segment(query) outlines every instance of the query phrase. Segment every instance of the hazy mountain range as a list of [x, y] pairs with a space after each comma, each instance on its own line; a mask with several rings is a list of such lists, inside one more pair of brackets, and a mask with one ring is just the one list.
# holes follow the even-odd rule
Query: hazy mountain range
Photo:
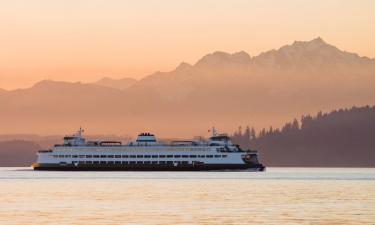
[[36, 159], [36, 153], [39, 149], [40, 151], [40, 146], [31, 141], [14, 140], [10, 141], [0, 141], [0, 166], [30, 166]]
[[245, 52], [232, 53], [216, 52], [204, 56], [193, 65], [182, 63], [174, 70], [169, 72], [156, 72], [138, 81], [128, 78], [117, 80], [106, 78], [94, 83], [74, 83], [45, 80], [36, 84], [31, 88], [8, 91], [0, 90], [0, 133], [20, 133], [57, 134], [75, 130], [81, 124], [91, 133], [110, 134], [134, 134], [139, 131], [148, 130], [162, 136], [181, 136], [204, 135], [208, 128], [214, 125], [225, 131], [233, 131], [238, 124], [250, 123], [256, 127], [280, 126], [285, 122], [302, 114], [312, 113], [321, 110], [326, 111], [337, 108], [375, 104], [375, 59], [361, 57], [356, 54], [343, 51], [325, 42], [320, 38], [304, 42], [298, 41], [275, 50], [268, 51], [254, 57]]

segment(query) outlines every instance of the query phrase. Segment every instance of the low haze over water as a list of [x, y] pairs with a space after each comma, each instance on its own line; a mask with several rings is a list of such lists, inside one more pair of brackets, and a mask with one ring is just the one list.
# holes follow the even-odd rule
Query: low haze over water
[[0, 225], [35, 224], [183, 224], [349, 224], [375, 224], [375, 169], [346, 169], [338, 168], [322, 169], [300, 168], [269, 168], [265, 173], [237, 172], [37, 172], [27, 168], [0, 168]]

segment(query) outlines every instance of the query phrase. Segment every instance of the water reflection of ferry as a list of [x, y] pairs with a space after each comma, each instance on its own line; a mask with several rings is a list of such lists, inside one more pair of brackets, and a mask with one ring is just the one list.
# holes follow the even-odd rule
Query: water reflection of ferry
[[42, 150], [38, 152], [38, 157], [37, 162], [32, 165], [35, 170], [130, 170], [153, 171], [183, 171], [206, 170], [231, 170], [246, 169], [250, 171], [262, 171], [266, 168], [258, 162], [258, 155], [257, 151], [244, 151], [238, 145], [234, 145], [226, 134], [217, 134], [214, 128], [213, 133], [208, 141], [173, 141], [169, 144], [165, 144], [158, 142], [153, 134], [147, 133], [143, 133], [139, 134], [136, 140], [124, 145], [120, 142], [114, 141], [86, 141], [82, 136], [83, 129], [80, 129], [76, 134], [64, 137], [64, 143], [60, 145], [56, 145], [49, 150]]

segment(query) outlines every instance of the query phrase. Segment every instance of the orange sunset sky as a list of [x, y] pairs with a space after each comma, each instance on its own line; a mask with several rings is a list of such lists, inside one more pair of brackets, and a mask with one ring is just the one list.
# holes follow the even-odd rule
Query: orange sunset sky
[[140, 78], [156, 71], [168, 71], [173, 69], [182, 61], [194, 63], [205, 54], [218, 50], [232, 52], [243, 50], [253, 56], [265, 51], [291, 43], [295, 40], [310, 40], [318, 36], [344, 50], [357, 53], [363, 56], [375, 57], [375, 0], [286, 0], [282, 1], [256, 0], [139, 0], [135, 1], [119, 0], [11, 0], [0, 2], [0, 88], [6, 89], [25, 88], [42, 79], [91, 82], [104, 77], [120, 78], [125, 77]]

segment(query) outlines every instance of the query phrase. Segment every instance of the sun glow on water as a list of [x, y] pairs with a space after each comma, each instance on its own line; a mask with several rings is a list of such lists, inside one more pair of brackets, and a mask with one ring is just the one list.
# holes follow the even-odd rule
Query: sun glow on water
[[0, 208], [0, 221], [2, 225], [33, 223], [54, 224], [208, 224], [371, 224], [375, 219], [375, 169], [351, 169], [271, 168], [265, 173], [236, 172], [75, 172], [38, 172], [25, 168], [1, 168], [0, 173], [0, 190], [2, 201]]

